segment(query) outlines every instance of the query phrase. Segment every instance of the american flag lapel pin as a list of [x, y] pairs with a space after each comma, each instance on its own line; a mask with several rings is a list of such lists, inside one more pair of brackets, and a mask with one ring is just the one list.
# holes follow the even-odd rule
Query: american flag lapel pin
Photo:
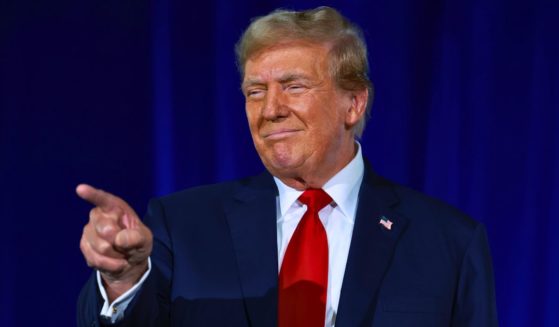
[[383, 215], [379, 217], [379, 224], [380, 224], [385, 228], [388, 230], [391, 230], [393, 224], [394, 223], [385, 216]]

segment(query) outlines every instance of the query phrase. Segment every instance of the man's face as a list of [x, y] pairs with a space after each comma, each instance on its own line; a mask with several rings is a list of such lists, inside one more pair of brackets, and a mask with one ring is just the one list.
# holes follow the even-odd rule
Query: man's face
[[246, 111], [250, 129], [257, 152], [267, 169], [275, 176], [295, 188], [317, 187], [331, 177], [351, 160], [354, 154], [354, 145], [352, 127], [362, 115], [355, 108], [355, 97], [351, 93], [339, 89], [328, 72], [328, 50], [327, 46], [301, 42], [293, 42], [265, 49], [250, 57], [245, 66], [245, 74], [242, 87], [246, 100]]

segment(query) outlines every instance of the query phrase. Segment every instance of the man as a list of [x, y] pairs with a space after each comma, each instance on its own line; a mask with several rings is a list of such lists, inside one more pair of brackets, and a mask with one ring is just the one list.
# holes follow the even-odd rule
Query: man
[[366, 49], [359, 30], [332, 8], [322, 7], [304, 12], [277, 11], [253, 21], [237, 45], [237, 54], [250, 129], [256, 149], [267, 170], [265, 174], [237, 181], [194, 188], [151, 201], [144, 221], [120, 198], [87, 185], [78, 185], [77, 194], [95, 206], [85, 227], [80, 245], [88, 265], [98, 270], [81, 291], [78, 307], [78, 326], [116, 323], [123, 326], [491, 326], [497, 326], [491, 261], [483, 226], [446, 205], [378, 177], [362, 157], [360, 146], [355, 140], [363, 131], [372, 90], [367, 74]]

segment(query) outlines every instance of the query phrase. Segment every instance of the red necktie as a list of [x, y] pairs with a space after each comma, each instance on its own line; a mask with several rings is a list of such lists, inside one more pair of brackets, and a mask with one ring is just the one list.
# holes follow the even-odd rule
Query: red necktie
[[307, 189], [298, 199], [307, 206], [307, 210], [298, 225], [289, 243], [282, 262], [279, 281], [278, 327], [323, 327], [325, 323], [325, 316], [328, 278], [328, 244], [326, 232], [319, 218], [318, 212], [332, 201], [331, 197], [321, 189]]

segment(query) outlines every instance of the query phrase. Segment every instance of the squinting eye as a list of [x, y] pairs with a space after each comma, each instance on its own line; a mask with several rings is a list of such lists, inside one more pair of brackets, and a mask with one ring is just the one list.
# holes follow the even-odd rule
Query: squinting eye
[[263, 97], [265, 92], [265, 91], [260, 89], [257, 89], [253, 90], [248, 90], [246, 94], [246, 96], [247, 98], [258, 99]]
[[302, 86], [304, 85], [297, 84], [293, 84], [295, 85], [289, 85], [287, 88], [288, 92], [298, 94], [296, 93], [300, 93], [306, 90], [306, 87]]

